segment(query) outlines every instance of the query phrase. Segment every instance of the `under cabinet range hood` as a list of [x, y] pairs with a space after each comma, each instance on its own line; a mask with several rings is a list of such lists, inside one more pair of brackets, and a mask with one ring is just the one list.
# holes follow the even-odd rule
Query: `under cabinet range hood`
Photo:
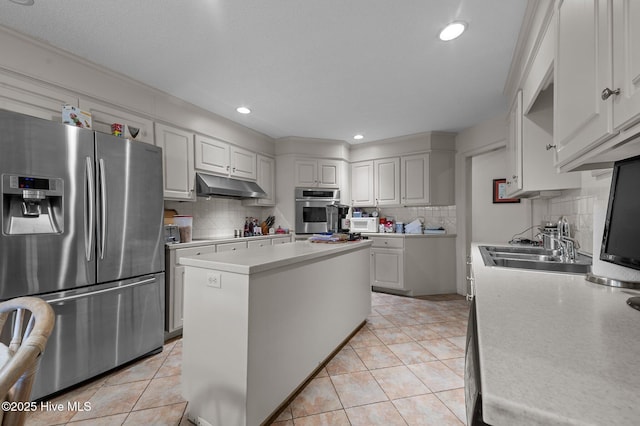
[[262, 198], [268, 196], [255, 182], [247, 181], [224, 177], [217, 176], [201, 173], [196, 173], [196, 184], [197, 196], [201, 196], [205, 197], [209, 196], [231, 198], [241, 199], [248, 198]]

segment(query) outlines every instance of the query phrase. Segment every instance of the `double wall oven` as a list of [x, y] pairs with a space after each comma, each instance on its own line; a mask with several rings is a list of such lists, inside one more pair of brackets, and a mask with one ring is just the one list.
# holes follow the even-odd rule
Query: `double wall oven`
[[301, 234], [327, 232], [328, 228], [327, 223], [328, 219], [327, 214], [327, 205], [338, 204], [340, 201], [340, 189], [316, 188], [295, 188], [295, 230], [297, 234]]

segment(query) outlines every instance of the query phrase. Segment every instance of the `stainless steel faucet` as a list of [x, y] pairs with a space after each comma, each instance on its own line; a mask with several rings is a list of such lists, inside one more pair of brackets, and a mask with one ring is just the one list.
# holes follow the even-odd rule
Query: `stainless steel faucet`
[[562, 216], [558, 222], [558, 238], [550, 235], [550, 238], [559, 242], [561, 250], [562, 259], [566, 262], [571, 262], [575, 261], [576, 257], [576, 250], [580, 248], [579, 242], [575, 239], [570, 236], [570, 225], [566, 217]]

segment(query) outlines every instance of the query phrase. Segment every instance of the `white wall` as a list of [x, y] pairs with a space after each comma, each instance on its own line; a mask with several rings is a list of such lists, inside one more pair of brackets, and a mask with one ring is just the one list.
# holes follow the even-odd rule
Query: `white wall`
[[471, 207], [472, 221], [471, 240], [478, 242], [507, 242], [516, 234], [531, 226], [530, 207], [530, 200], [523, 200], [519, 203], [494, 204], [492, 200], [493, 194], [493, 179], [501, 179], [507, 177], [507, 162], [506, 149], [502, 148], [472, 157], [472, 203]]
[[507, 116], [499, 116], [481, 123], [460, 133], [456, 137], [455, 189], [457, 222], [456, 255], [456, 273], [457, 289], [459, 294], [466, 294], [466, 257], [469, 253], [472, 236], [471, 232], [472, 224], [471, 208], [472, 204], [472, 160], [474, 156], [505, 147], [507, 139]]

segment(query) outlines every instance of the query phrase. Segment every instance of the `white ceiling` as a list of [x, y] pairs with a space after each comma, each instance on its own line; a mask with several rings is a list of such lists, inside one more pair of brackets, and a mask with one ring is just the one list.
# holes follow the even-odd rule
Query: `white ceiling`
[[[140, 81], [275, 138], [293, 136], [353, 141], [354, 134], [363, 133], [363, 142], [429, 131], [458, 131], [507, 111], [503, 91], [527, 0], [314, 0], [36, 0], [33, 6], [21, 6], [6, 0], [0, 0], [0, 24], [41, 40]], [[468, 31], [456, 40], [445, 44], [436, 38], [440, 29], [453, 19], [468, 22]], [[242, 104], [254, 112], [244, 117], [234, 110]]]

